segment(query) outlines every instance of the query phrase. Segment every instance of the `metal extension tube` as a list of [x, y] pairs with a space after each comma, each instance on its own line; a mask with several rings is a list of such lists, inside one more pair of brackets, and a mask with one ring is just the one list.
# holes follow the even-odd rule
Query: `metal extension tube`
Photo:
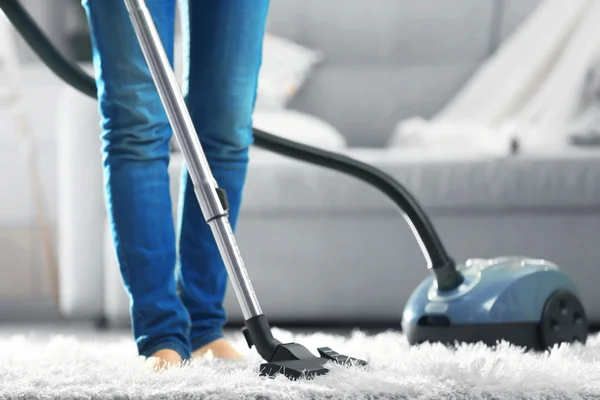
[[144, 0], [124, 0], [137, 36], [175, 135], [177, 141], [182, 151], [204, 218], [210, 226], [217, 243], [242, 310], [245, 320], [259, 316], [262, 312], [244, 264], [229, 222], [225, 194], [217, 185], [205, 156], [181, 92], [151, 15]]

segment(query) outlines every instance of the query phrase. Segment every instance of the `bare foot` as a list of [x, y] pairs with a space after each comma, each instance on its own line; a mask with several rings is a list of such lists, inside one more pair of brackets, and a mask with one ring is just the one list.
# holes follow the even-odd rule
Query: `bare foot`
[[196, 358], [204, 356], [208, 351], [212, 351], [213, 355], [217, 358], [225, 359], [230, 360], [240, 360], [244, 358], [240, 353], [236, 351], [232, 345], [226, 340], [222, 338], [220, 338], [198, 349], [192, 353], [192, 358]]
[[156, 352], [146, 359], [145, 366], [155, 372], [182, 365], [182, 359], [180, 355], [175, 351], [171, 349], [161, 349]]

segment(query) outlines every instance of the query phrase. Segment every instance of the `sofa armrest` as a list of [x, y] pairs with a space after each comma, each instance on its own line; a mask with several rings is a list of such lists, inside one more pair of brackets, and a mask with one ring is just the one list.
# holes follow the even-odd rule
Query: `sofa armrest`
[[60, 269], [59, 277], [60, 303], [60, 310], [66, 318], [88, 318], [102, 313], [102, 299], [103, 263], [102, 240], [105, 215], [100, 137], [99, 115], [96, 101], [66, 86], [56, 105], [56, 121], [58, 208], [58, 254]]

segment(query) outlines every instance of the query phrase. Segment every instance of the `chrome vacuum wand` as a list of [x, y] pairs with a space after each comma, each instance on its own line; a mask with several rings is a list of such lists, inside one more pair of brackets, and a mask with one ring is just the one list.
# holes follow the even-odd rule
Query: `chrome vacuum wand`
[[260, 375], [274, 375], [280, 372], [292, 379], [324, 374], [329, 370], [324, 366], [328, 361], [349, 365], [366, 365], [365, 361], [341, 355], [326, 347], [317, 349], [322, 357], [317, 357], [301, 345], [294, 343], [283, 344], [273, 337], [268, 321], [262, 311], [245, 267], [228, 218], [228, 205], [225, 191], [219, 187], [212, 174], [177, 82], [154, 22], [144, 0], [124, 0], [137, 37], [150, 70], [175, 136], [183, 154], [203, 216], [211, 228], [233, 286], [245, 320], [244, 335], [250, 347], [255, 346], [258, 352], [268, 363], [261, 364]]
[[182, 95], [151, 15], [144, 1], [125, 0], [137, 36], [176, 138], [184, 156], [199, 204], [205, 219], [210, 226], [231, 277], [233, 286], [241, 304], [241, 308], [245, 319], [258, 316], [262, 312], [247, 274], [229, 223], [227, 202], [224, 191], [218, 187], [216, 181], [213, 177]]

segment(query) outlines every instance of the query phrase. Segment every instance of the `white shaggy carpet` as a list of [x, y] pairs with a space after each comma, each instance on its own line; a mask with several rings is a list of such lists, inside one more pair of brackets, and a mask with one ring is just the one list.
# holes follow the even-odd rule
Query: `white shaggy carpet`
[[258, 367], [261, 360], [255, 352], [246, 347], [241, 334], [233, 337], [235, 345], [249, 357], [244, 362], [220, 362], [209, 357], [193, 361], [188, 367], [157, 373], [144, 370], [142, 357], [138, 357], [133, 340], [124, 337], [108, 340], [81, 339], [73, 335], [39, 336], [33, 333], [0, 337], [0, 399], [285, 399], [577, 399], [600, 398], [600, 337], [592, 336], [586, 346], [565, 346], [545, 354], [526, 354], [518, 349], [502, 345], [496, 352], [482, 346], [463, 346], [454, 351], [437, 345], [411, 349], [402, 335], [396, 332], [387, 332], [371, 336], [358, 331], [348, 337], [319, 334], [295, 336], [285, 330], [273, 329], [275, 336], [282, 341], [297, 341], [315, 352], [317, 347], [328, 346], [340, 353], [363, 358], [370, 362], [367, 369], [349, 369], [333, 366], [329, 374], [310, 381], [289, 381], [282, 377], [271, 379], [258, 377]]

